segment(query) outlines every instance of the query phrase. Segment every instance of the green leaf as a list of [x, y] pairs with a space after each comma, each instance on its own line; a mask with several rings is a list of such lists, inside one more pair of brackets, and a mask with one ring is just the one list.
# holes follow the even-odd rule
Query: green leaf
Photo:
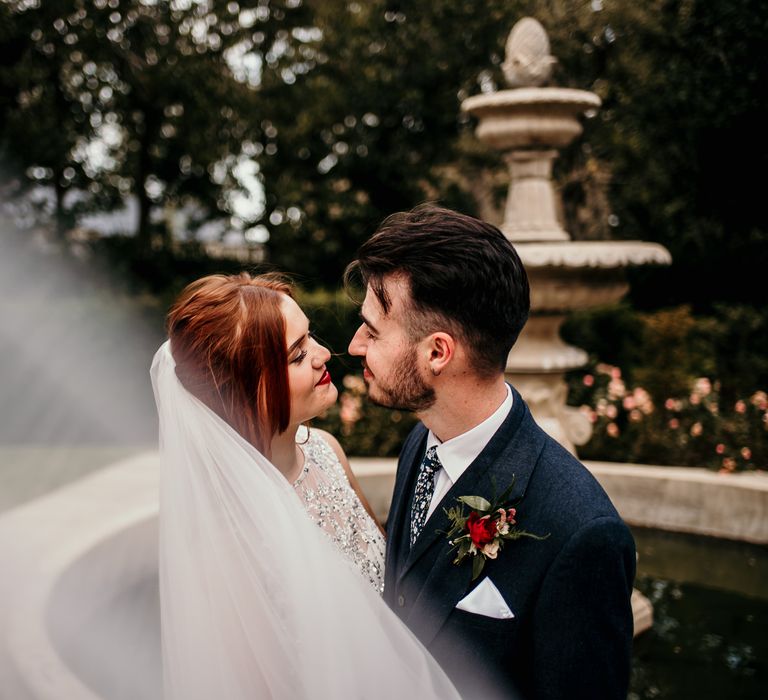
[[457, 499], [475, 510], [482, 511], [488, 511], [492, 504], [487, 500], [479, 496], [462, 496]]
[[482, 554], [477, 554], [474, 559], [473, 564], [473, 568], [472, 579], [473, 581], [478, 578], [484, 567], [485, 563], [485, 558]]
[[524, 530], [515, 529], [511, 529], [506, 535], [502, 535], [501, 538], [505, 540], [514, 540], [518, 539], [522, 537], [527, 537], [538, 540], [543, 540], [547, 539], [550, 535], [550, 533], [543, 536], [528, 532]]
[[515, 475], [513, 475], [511, 483], [498, 500], [500, 507], [503, 507], [504, 502], [508, 499], [513, 489], [516, 479]]

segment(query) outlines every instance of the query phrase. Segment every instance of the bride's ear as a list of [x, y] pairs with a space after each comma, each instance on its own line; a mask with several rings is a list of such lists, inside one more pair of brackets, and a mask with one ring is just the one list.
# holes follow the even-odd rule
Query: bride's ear
[[447, 367], [455, 356], [456, 350], [456, 341], [450, 334], [443, 332], [437, 332], [432, 334], [428, 337], [425, 350], [427, 367], [430, 373], [434, 376], [439, 376]]

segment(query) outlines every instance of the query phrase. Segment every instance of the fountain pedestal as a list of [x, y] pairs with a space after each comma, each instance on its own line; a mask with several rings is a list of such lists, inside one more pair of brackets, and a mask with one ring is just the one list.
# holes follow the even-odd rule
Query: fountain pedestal
[[509, 169], [510, 181], [502, 231], [512, 240], [553, 240], [560, 241], [569, 240], [569, 236], [556, 219], [556, 206], [555, 195], [551, 184], [553, 163], [558, 154], [556, 150], [532, 151], [511, 151], [504, 156]]

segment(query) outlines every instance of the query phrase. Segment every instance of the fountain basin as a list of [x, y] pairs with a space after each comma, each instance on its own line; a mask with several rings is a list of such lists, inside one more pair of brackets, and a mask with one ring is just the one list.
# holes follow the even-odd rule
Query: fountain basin
[[597, 95], [587, 91], [555, 87], [524, 87], [473, 96], [462, 102], [462, 110], [478, 118], [479, 122], [476, 132], [478, 139], [495, 149], [502, 150], [529, 147], [550, 147], [561, 148], [566, 146], [583, 132], [577, 117], [588, 110], [597, 110], [602, 102]]
[[515, 247], [529, 275], [532, 315], [510, 354], [509, 373], [544, 372], [562, 372], [584, 366], [588, 359], [587, 353], [563, 342], [558, 334], [567, 312], [616, 303], [628, 290], [623, 268], [638, 265], [665, 265], [671, 263], [671, 257], [667, 249], [658, 244], [638, 241], [581, 241], [540, 243], [518, 242]]
[[157, 544], [156, 527], [159, 459], [156, 453], [146, 453], [118, 463], [38, 499], [4, 513], [0, 520], [0, 556], [3, 562], [3, 574], [0, 578], [0, 697], [12, 700], [100, 700], [147, 700], [160, 698], [159, 615], [157, 601]]
[[[160, 458], [154, 452], [123, 461], [49, 495], [4, 514], [0, 521], [0, 549], [5, 573], [0, 579], [0, 687], [4, 696], [16, 700], [157, 700], [162, 695], [157, 574], [157, 493]], [[768, 544], [768, 476], [763, 474], [720, 475], [701, 469], [591, 463], [587, 465], [601, 482], [628, 524], [648, 525]], [[379, 515], [386, 515], [397, 460], [352, 459], [353, 467]], [[638, 629], [650, 623], [649, 609], [640, 597], [632, 598]]]

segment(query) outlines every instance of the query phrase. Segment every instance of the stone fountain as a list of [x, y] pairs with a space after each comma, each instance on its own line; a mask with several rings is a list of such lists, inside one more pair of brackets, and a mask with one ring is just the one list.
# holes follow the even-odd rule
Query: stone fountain
[[509, 168], [510, 182], [501, 231], [513, 242], [527, 270], [531, 286], [531, 317], [508, 359], [506, 374], [526, 400], [536, 420], [547, 432], [571, 451], [589, 439], [592, 429], [588, 419], [576, 409], [566, 406], [567, 389], [564, 373], [584, 366], [589, 358], [584, 351], [563, 342], [558, 333], [568, 312], [617, 302], [628, 290], [624, 272], [626, 266], [671, 263], [671, 255], [662, 245], [638, 241], [573, 241], [557, 219], [557, 198], [552, 181], [552, 165], [561, 150], [583, 132], [578, 117], [590, 110], [597, 110], [602, 102], [596, 94], [580, 90], [543, 86], [549, 79], [555, 59], [551, 56], [548, 36], [539, 22], [525, 17], [514, 26], [507, 41], [503, 71], [510, 89], [474, 96], [463, 101], [462, 109], [478, 119], [477, 138], [501, 152]]

